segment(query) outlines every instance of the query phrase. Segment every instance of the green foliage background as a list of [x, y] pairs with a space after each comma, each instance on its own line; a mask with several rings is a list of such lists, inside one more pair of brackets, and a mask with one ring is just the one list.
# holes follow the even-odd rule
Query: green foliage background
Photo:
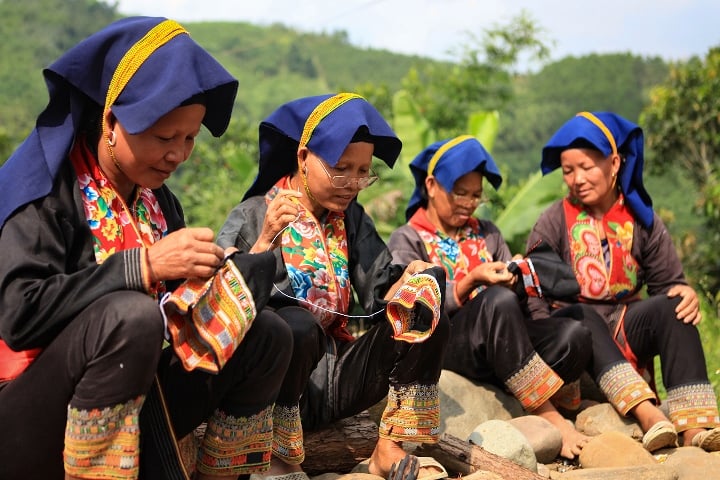
[[[498, 222], [515, 252], [524, 250], [524, 238], [537, 215], [550, 202], [564, 193], [559, 176], [540, 177], [538, 170], [540, 149], [545, 141], [568, 118], [581, 110], [611, 110], [641, 124], [648, 135], [646, 184], [687, 265], [689, 279], [705, 293], [705, 319], [700, 328], [706, 348], [709, 372], [716, 391], [720, 392], [716, 295], [720, 281], [719, 227], [720, 191], [717, 173], [719, 134], [705, 125], [718, 125], [720, 52], [679, 65], [626, 52], [565, 58], [548, 64], [545, 60], [551, 50], [545, 33], [522, 11], [514, 20], [471, 37], [468, 44], [458, 46], [458, 57], [453, 63], [352, 46], [343, 31], [314, 34], [300, 32], [279, 24], [263, 27], [241, 22], [206, 22], [184, 23], [193, 38], [219, 59], [241, 82], [229, 131], [218, 140], [203, 132], [192, 156], [168, 182], [181, 200], [189, 224], [219, 229], [228, 211], [237, 203], [256, 175], [257, 124], [278, 105], [296, 97], [342, 91], [358, 91], [379, 108], [401, 135], [404, 145], [402, 156], [393, 170], [377, 165], [382, 180], [359, 196], [385, 237], [404, 221], [404, 208], [413, 186], [407, 165], [425, 145], [442, 138], [470, 132], [478, 135], [490, 122], [495, 130], [491, 138], [483, 139], [503, 172], [504, 182], [499, 192], [490, 191], [492, 203], [479, 212]], [[32, 129], [36, 117], [48, 100], [41, 70], [81, 39], [119, 17], [114, 3], [89, 0], [0, 0], [0, 164]], [[534, 73], [517, 72], [519, 56], [530, 55], [541, 67]], [[687, 161], [686, 151], [703, 144], [702, 171]]]

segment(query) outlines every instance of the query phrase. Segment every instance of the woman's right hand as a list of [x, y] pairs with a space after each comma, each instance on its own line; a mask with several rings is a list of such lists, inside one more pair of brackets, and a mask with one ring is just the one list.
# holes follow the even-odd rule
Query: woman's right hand
[[208, 278], [213, 275], [224, 259], [224, 250], [214, 242], [214, 232], [208, 228], [184, 228], [171, 233], [158, 241], [148, 248], [148, 263], [152, 282], [188, 278]]
[[488, 286], [500, 284], [506, 286], [511, 286], [515, 277], [508, 269], [505, 262], [495, 261], [497, 262], [486, 262], [482, 263], [473, 269], [470, 273], [471, 278], [476, 286], [483, 285]]
[[300, 208], [299, 200], [302, 196], [298, 191], [287, 189], [281, 189], [268, 205], [261, 232], [257, 240], [249, 252], [254, 253], [261, 253], [275, 248], [279, 243], [279, 234], [288, 224], [297, 219]]

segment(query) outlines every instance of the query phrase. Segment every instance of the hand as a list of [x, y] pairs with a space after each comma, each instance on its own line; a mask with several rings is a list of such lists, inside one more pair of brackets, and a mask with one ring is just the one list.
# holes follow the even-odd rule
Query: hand
[[384, 300], [390, 300], [396, 292], [410, 277], [427, 269], [434, 267], [434, 264], [420, 260], [412, 260], [406, 267], [401, 276], [390, 288], [386, 293]]
[[508, 270], [507, 265], [503, 262], [484, 262], [473, 269], [470, 273], [470, 275], [475, 285], [483, 285], [487, 286], [496, 285], [511, 286], [515, 280], [515, 276]]
[[299, 199], [302, 195], [295, 190], [281, 189], [268, 205], [261, 232], [256, 242], [251, 249], [251, 253], [260, 253], [274, 248], [278, 246], [280, 241], [280, 232], [287, 227], [287, 225], [298, 218], [300, 207]]
[[184, 228], [169, 234], [148, 248], [148, 262], [150, 269], [151, 281], [157, 281], [187, 278], [207, 278], [213, 275], [224, 259], [224, 252], [222, 248], [214, 243], [214, 232], [208, 228]]
[[701, 322], [702, 316], [699, 307], [699, 300], [696, 293], [693, 288], [687, 285], [682, 285], [678, 284], [671, 287], [667, 293], [667, 296], [672, 298], [680, 295], [681, 299], [675, 310], [677, 318], [687, 324], [697, 325]]

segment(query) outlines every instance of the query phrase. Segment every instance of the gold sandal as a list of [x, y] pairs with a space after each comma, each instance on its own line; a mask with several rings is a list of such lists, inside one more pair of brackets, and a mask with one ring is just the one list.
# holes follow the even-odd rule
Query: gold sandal
[[642, 439], [642, 446], [651, 453], [662, 448], [674, 447], [678, 447], [678, 436], [674, 426], [670, 421], [664, 420], [653, 425], [644, 435]]

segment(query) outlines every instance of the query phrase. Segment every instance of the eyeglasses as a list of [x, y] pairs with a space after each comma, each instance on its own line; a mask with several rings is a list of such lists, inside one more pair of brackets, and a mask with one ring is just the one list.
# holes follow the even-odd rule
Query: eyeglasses
[[455, 204], [466, 207], [476, 208], [481, 205], [488, 203], [487, 197], [483, 196], [477, 197], [470, 194], [460, 194], [453, 192], [449, 192], [449, 196]]
[[331, 175], [325, 166], [323, 161], [316, 157], [322, 168], [330, 180], [331, 183], [336, 189], [349, 188], [354, 182], [358, 189], [365, 189], [374, 183], [378, 180], [378, 176], [371, 170], [369, 176], [356, 177], [341, 175]]

